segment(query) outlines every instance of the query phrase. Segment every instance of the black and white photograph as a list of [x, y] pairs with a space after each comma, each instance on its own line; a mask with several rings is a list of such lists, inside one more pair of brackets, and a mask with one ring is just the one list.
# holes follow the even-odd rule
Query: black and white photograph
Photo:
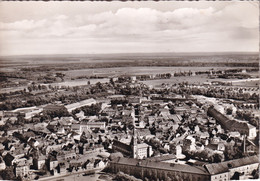
[[195, 1], [65, 1], [0, 1], [0, 180], [29, 181], [33, 180], [46, 181], [218, 181], [241, 180], [259, 180], [259, 121], [260, 117], [259, 102], [259, 1]]

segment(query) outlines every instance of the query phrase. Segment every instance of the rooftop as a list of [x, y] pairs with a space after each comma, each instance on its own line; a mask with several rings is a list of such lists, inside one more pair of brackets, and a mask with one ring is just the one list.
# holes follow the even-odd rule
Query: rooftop
[[259, 163], [259, 159], [257, 155], [256, 155], [254, 156], [253, 156], [237, 159], [223, 162], [219, 163], [208, 164], [206, 165], [205, 166], [209, 173], [212, 175], [221, 173], [228, 172], [229, 169], [232, 168], [238, 167], [255, 163]]
[[148, 160], [141, 160], [130, 158], [118, 158], [114, 160], [111, 162], [126, 165], [130, 165], [134, 166], [138, 165], [143, 167], [155, 169], [159, 169], [175, 171], [179, 172], [194, 173], [204, 175], [209, 175], [206, 169], [200, 166], [196, 166], [184, 165], [168, 163], [152, 161]]

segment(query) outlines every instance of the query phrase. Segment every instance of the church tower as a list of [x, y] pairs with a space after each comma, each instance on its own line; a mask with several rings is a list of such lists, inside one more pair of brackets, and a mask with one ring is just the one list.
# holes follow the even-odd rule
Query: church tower
[[133, 137], [132, 135], [131, 144], [130, 142], [133, 155], [133, 158], [138, 158], [138, 154], [137, 143], [136, 131], [134, 127], [133, 130]]

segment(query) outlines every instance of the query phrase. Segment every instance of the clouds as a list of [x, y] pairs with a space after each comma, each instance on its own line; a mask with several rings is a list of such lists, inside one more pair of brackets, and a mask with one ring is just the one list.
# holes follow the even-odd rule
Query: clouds
[[[11, 22], [0, 22], [0, 43], [4, 48], [0, 50], [0, 54], [20, 53], [24, 54], [39, 53], [64, 53], [63, 51], [70, 53], [89, 53], [132, 52], [136, 52], [190, 51], [206, 51], [217, 51], [258, 51], [258, 13], [259, 9], [253, 7], [248, 3], [235, 3], [229, 4], [222, 9], [214, 8], [214, 2], [210, 6], [201, 8], [197, 7], [188, 7], [180, 8], [164, 11], [158, 9], [147, 7], [136, 8], [120, 7], [115, 12], [108, 9], [102, 12], [92, 13], [81, 13], [73, 15], [61, 14], [39, 19], [29, 18]], [[241, 11], [248, 16], [246, 17], [242, 15]], [[238, 45], [243, 43], [243, 47]]]

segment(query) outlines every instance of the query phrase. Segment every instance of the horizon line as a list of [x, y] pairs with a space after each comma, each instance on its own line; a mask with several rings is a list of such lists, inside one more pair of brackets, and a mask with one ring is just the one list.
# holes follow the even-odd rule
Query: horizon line
[[181, 54], [179, 53], [188, 54], [219, 54], [224, 53], [226, 54], [231, 53], [229, 54], [236, 53], [259, 53], [259, 51], [218, 51], [214, 52], [128, 52], [110, 53], [67, 53], [61, 54], [62, 53], [49, 54], [23, 54], [5, 55], [0, 55], [0, 57], [8, 57], [25, 56], [51, 56], [74, 55], [107, 55], [124, 54]]

